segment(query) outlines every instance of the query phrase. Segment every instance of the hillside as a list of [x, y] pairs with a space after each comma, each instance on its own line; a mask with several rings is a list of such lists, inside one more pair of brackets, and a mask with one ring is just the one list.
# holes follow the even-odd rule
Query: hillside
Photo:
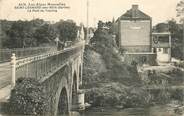
[[91, 41], [92, 43], [88, 46], [86, 46], [84, 54], [84, 60], [83, 83], [86, 90], [86, 98], [87, 102], [91, 102], [94, 107], [100, 106], [104, 107], [105, 106], [114, 106], [129, 107], [133, 107], [142, 105], [146, 104], [148, 97], [147, 99], [148, 94], [141, 89], [138, 88], [142, 85], [136, 69], [136, 67], [128, 65], [125, 63], [121, 61], [121, 57], [115, 44], [114, 40], [113, 40], [111, 35], [105, 30], [102, 30], [98, 29], [94, 37]]

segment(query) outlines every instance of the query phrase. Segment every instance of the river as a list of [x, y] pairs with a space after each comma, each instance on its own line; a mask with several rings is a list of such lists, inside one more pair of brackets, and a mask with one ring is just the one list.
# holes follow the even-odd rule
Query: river
[[[156, 105], [158, 106], [154, 106], [146, 108], [134, 108], [120, 109], [122, 110], [118, 109], [106, 108], [107, 109], [101, 108], [94, 108], [88, 109], [84, 111], [79, 113], [80, 112], [71, 112], [71, 115], [69, 116], [184, 116], [181, 111], [178, 111], [177, 114], [175, 110], [176, 108], [166, 105]], [[0, 116], [14, 116], [14, 115], [2, 114], [0, 114]], [[20, 115], [22, 116], [27, 116], [25, 115]], [[18, 115], [16, 115], [16, 116], [20, 116]]]
[[176, 108], [169, 106], [164, 105], [160, 105], [158, 106], [154, 106], [147, 108], [129, 108], [121, 110], [115, 109], [109, 109], [111, 108], [105, 109], [100, 108], [98, 109], [93, 109], [87, 110], [83, 112], [79, 113], [75, 112], [72, 113], [72, 116], [184, 116], [181, 111], [177, 111], [175, 110]]

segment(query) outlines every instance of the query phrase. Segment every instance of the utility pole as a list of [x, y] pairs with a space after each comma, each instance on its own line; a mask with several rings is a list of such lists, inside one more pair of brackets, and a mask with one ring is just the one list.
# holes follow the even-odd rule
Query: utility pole
[[89, 42], [89, 0], [87, 0], [87, 27], [86, 40], [87, 45]]
[[94, 18], [94, 27], [96, 27], [96, 18]]
[[182, 58], [184, 61], [184, 19], [182, 17], [182, 23], [183, 27], [182, 25], [183, 29], [183, 34], [182, 47]]

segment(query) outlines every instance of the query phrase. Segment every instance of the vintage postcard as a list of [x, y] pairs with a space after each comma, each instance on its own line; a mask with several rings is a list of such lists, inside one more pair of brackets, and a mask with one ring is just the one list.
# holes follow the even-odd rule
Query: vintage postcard
[[151, 116], [184, 116], [184, 0], [86, 0], [0, 0], [0, 116], [31, 116], [35, 115], [52, 116]]

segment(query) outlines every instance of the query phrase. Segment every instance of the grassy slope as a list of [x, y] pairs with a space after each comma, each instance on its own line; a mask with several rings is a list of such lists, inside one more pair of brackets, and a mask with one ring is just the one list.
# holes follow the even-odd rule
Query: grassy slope
[[135, 67], [130, 66], [122, 62], [119, 54], [112, 38], [105, 30], [98, 30], [98, 34], [95, 35], [92, 41], [94, 43], [93, 46], [86, 46], [84, 56], [84, 70], [83, 79], [84, 85], [88, 91], [86, 95], [87, 101], [92, 103], [92, 105], [97, 106], [115, 106], [120, 105], [124, 107], [127, 107], [138, 106], [142, 104], [145, 104], [147, 98], [146, 97], [141, 95], [142, 94], [147, 94], [142, 90], [137, 87], [141, 86], [141, 82], [138, 77], [137, 71], [136, 71]]

